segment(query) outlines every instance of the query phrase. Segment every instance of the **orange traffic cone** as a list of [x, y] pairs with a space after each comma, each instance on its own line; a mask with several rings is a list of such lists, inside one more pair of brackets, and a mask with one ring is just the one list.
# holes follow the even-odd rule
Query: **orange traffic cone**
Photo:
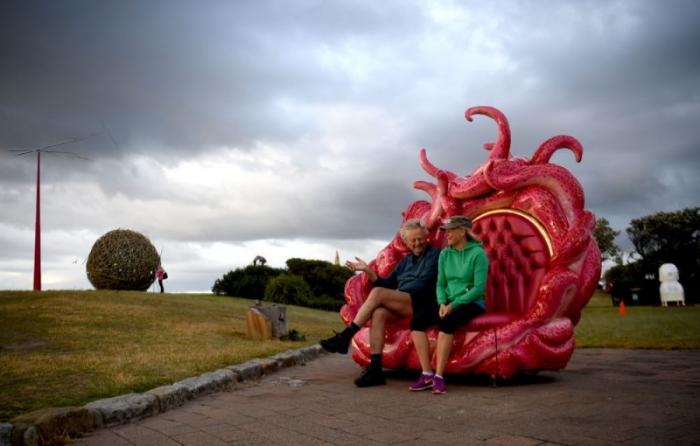
[[625, 316], [627, 315], [627, 311], [625, 306], [624, 301], [620, 301], [619, 310], [619, 315], [621, 316]]

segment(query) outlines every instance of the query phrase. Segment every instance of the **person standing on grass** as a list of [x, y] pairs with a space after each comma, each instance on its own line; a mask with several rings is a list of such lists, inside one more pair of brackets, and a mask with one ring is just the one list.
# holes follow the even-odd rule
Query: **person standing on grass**
[[322, 340], [320, 344], [325, 350], [344, 354], [348, 352], [352, 338], [368, 321], [372, 321], [370, 328], [370, 365], [354, 383], [359, 387], [367, 387], [386, 383], [382, 368], [382, 353], [385, 337], [385, 324], [423, 312], [437, 312], [437, 304], [435, 290], [439, 249], [433, 247], [427, 242], [428, 230], [420, 220], [408, 220], [401, 229], [401, 237], [410, 251], [396, 266], [389, 276], [385, 278], [379, 277], [363, 260], [356, 258], [356, 262], [346, 262], [346, 266], [354, 271], [361, 271], [367, 274], [373, 288], [360, 308], [351, 324], [343, 331], [330, 338]]
[[[484, 296], [488, 271], [488, 258], [482, 244], [471, 231], [471, 222], [466, 216], [452, 216], [440, 227], [446, 231], [447, 246], [440, 254], [438, 264], [438, 273], [436, 293], [439, 306], [438, 310], [431, 313], [423, 313], [411, 321], [412, 339], [417, 352], [422, 369], [422, 373], [417, 382], [408, 388], [413, 391], [432, 389], [434, 394], [442, 394], [446, 392], [443, 374], [452, 346], [453, 334], [458, 328], [467, 324], [474, 318], [485, 312]], [[432, 325], [439, 325], [437, 345], [436, 369], [434, 374], [431, 364], [430, 346], [425, 330]]]
[[164, 293], [164, 289], [163, 282], [164, 279], [167, 279], [167, 272], [163, 269], [161, 265], [159, 265], [156, 271], [156, 276], [160, 289], [160, 293]]

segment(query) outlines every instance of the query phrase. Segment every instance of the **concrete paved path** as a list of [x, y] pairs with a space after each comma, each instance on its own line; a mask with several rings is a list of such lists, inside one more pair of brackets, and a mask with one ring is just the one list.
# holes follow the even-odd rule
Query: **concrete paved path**
[[192, 401], [178, 409], [130, 424], [97, 431], [75, 443], [82, 445], [327, 445], [431, 444], [498, 445], [683, 445], [700, 444], [700, 351], [664, 351], [601, 349], [578, 349], [566, 370], [559, 372], [545, 372], [493, 388], [488, 379], [473, 377], [447, 377], [447, 394], [438, 397], [427, 392], [413, 393], [406, 390], [416, 377], [412, 374], [392, 374], [387, 386], [363, 389], [356, 388], [352, 382], [360, 370], [349, 356], [325, 355], [307, 365], [284, 369], [266, 377], [259, 382], [233, 391], [215, 394]]

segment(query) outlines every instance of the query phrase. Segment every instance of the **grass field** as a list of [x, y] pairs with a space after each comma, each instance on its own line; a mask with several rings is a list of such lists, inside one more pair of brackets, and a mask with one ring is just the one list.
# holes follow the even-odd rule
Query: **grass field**
[[[225, 366], [316, 343], [342, 325], [338, 313], [288, 306], [289, 328], [297, 330], [306, 336], [305, 342], [277, 341], [253, 341], [245, 339], [245, 313], [253, 301], [207, 295], [88, 291], [51, 291], [38, 294], [30, 292], [0, 291], [0, 422], [19, 414], [48, 406], [80, 405], [92, 400], [124, 393], [142, 391]], [[599, 293], [592, 298], [576, 328], [577, 347], [623, 347], [627, 348], [700, 349], [700, 307], [628, 307], [628, 316], [620, 316], [608, 297]]]
[[575, 330], [576, 342], [577, 347], [645, 348], [664, 349], [700, 349], [700, 306], [675, 307], [627, 306], [627, 316], [620, 316], [618, 307], [613, 307], [609, 296], [598, 291], [584, 310], [580, 321]]
[[41, 293], [0, 291], [0, 421], [34, 409], [50, 406], [77, 405], [96, 399], [134, 391], [139, 392], [211, 370], [315, 343], [343, 326], [338, 314], [288, 306], [288, 326], [307, 336], [304, 342], [280, 341], [253, 341], [245, 338], [245, 314], [254, 301], [207, 295], [88, 291], [50, 291]]

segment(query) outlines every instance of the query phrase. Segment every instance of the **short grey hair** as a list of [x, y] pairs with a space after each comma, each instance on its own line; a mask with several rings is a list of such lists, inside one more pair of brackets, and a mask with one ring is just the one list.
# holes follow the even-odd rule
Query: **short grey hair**
[[411, 230], [418, 229], [422, 229], [426, 234], [429, 232], [424, 222], [420, 219], [408, 219], [401, 228], [400, 233], [402, 239], [406, 242], [406, 233]]

